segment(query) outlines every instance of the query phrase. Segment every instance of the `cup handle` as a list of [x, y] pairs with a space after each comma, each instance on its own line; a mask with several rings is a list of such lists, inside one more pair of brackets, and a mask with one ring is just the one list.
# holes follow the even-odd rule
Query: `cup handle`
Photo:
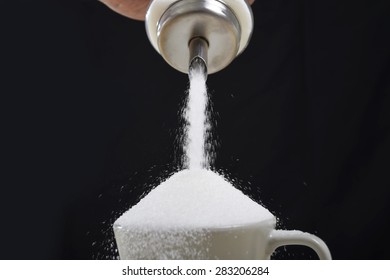
[[296, 230], [273, 230], [270, 235], [269, 239], [269, 243], [268, 247], [267, 254], [270, 255], [279, 247], [289, 245], [301, 245], [309, 247], [315, 251], [321, 260], [332, 260], [331, 254], [325, 242], [315, 235], [300, 231]]

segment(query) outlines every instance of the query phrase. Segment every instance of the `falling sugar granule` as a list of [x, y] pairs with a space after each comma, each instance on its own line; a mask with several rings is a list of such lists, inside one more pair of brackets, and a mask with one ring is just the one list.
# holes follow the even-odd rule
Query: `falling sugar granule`
[[201, 63], [193, 63], [193, 67], [191, 67], [189, 76], [190, 78], [190, 87], [188, 93], [188, 98], [184, 114], [186, 125], [184, 131], [185, 135], [184, 144], [185, 157], [184, 162], [184, 166], [189, 169], [194, 169], [209, 168], [209, 154], [206, 148], [207, 135], [210, 125], [207, 112], [208, 98], [206, 84], [206, 75], [204, 67], [206, 67]]
[[[128, 248], [119, 248], [127, 251], [125, 255], [134, 256], [131, 258], [179, 259], [190, 256], [195, 259], [202, 258], [193, 245], [207, 238], [207, 229], [246, 225], [276, 218], [266, 209], [252, 200], [234, 187], [223, 177], [212, 171], [204, 169], [196, 170], [183, 170], [173, 175], [154, 189], [136, 205], [126, 212], [115, 222], [114, 227], [120, 227], [122, 230], [120, 234], [115, 234], [118, 242], [128, 244]], [[131, 242], [132, 238], [141, 242]], [[203, 235], [199, 235], [199, 231], [203, 231]], [[153, 248], [152, 254], [149, 252]]]

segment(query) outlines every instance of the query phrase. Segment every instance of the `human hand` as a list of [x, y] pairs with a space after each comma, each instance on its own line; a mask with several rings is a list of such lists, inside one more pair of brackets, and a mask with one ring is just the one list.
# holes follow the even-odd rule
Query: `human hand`
[[[100, 1], [116, 12], [130, 18], [138, 20], [145, 20], [145, 15], [149, 4], [151, 0], [98, 0]], [[256, 0], [245, 0], [250, 4], [251, 4]]]

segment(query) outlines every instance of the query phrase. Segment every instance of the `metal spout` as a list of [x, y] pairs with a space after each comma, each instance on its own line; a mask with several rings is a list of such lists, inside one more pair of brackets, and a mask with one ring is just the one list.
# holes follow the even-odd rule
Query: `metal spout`
[[194, 37], [189, 43], [189, 51], [190, 55], [189, 68], [188, 73], [190, 73], [192, 68], [196, 67], [197, 68], [201, 67], [203, 70], [205, 77], [207, 77], [207, 58], [208, 44], [206, 40], [200, 37]]

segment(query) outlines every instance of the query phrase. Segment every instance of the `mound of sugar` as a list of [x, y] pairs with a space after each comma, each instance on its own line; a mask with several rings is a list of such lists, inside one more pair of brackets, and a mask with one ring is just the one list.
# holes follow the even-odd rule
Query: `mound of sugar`
[[273, 215], [266, 209], [252, 200], [237, 189], [232, 186], [228, 181], [218, 174], [206, 169], [199, 169], [191, 170], [187, 169], [174, 174], [154, 189], [137, 204], [122, 215], [114, 224], [124, 227], [151, 229], [187, 229], [210, 228], [230, 226], [235, 226], [260, 222], [264, 220], [275, 219]]

